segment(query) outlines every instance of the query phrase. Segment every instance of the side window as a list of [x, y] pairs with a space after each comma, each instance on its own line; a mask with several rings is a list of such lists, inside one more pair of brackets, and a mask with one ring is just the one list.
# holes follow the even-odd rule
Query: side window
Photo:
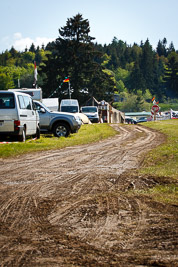
[[32, 108], [32, 103], [30, 102], [32, 102], [30, 98], [28, 96], [24, 96], [25, 108], [29, 110], [33, 109]]
[[18, 97], [20, 109], [25, 109], [25, 105], [23, 97], [24, 96], [18, 95]]
[[35, 110], [36, 110], [36, 106], [34, 101], [32, 99], [32, 109]]
[[41, 109], [41, 106], [37, 103], [34, 102], [35, 109], [38, 111]]

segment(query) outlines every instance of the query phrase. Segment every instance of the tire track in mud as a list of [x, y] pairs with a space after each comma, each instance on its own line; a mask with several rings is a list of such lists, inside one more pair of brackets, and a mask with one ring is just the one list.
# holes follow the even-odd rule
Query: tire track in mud
[[[164, 233], [169, 239], [166, 244], [167, 248], [171, 251], [169, 255], [164, 256], [163, 246], [160, 240], [159, 250], [150, 244], [155, 245], [155, 236], [159, 237], [159, 233], [163, 228], [164, 221], [169, 217], [171, 226], [175, 225], [175, 218], [172, 211], [164, 208], [162, 215], [153, 203], [127, 193], [130, 188], [145, 188], [156, 183], [145, 177], [140, 177], [129, 175], [139, 167], [145, 153], [155, 146], [160, 144], [163, 139], [159, 133], [137, 125], [129, 126], [111, 125], [120, 132], [117, 136], [93, 144], [66, 148], [61, 150], [50, 151], [21, 156], [14, 159], [0, 160], [0, 248], [0, 260], [3, 266], [69, 266], [73, 265], [92, 266], [123, 266], [123, 264], [134, 266], [145, 262], [149, 265], [151, 261], [162, 261], [167, 265], [168, 258], [172, 265], [175, 261], [174, 250], [170, 248], [174, 242], [173, 233], [176, 237], [176, 232], [172, 230], [172, 234]], [[156, 234], [152, 229], [152, 225], [158, 225]], [[171, 228], [167, 222], [167, 227]]]

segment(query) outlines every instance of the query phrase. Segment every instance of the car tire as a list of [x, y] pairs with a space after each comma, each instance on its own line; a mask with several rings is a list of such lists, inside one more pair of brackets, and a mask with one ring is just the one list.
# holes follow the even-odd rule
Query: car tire
[[26, 133], [25, 128], [23, 128], [22, 133], [23, 134], [18, 136], [18, 141], [23, 142], [27, 141], [26, 140]]
[[40, 139], [40, 129], [38, 125], [36, 129], [36, 134], [31, 136], [34, 138]]
[[55, 124], [55, 126], [53, 128], [53, 132], [54, 136], [59, 137], [63, 137], [61, 136], [65, 137], [69, 136], [70, 132], [70, 129], [68, 125], [64, 123], [58, 122], [60, 123]]

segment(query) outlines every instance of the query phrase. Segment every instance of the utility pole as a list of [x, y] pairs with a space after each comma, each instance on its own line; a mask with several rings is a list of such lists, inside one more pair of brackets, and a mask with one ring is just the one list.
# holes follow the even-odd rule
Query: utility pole
[[71, 99], [71, 95], [70, 84], [70, 80], [68, 85], [69, 95], [69, 99]]

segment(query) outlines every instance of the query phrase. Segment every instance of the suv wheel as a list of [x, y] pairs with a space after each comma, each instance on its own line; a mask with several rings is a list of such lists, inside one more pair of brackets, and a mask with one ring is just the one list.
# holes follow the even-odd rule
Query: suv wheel
[[67, 137], [70, 133], [70, 129], [68, 125], [64, 123], [58, 123], [54, 126], [53, 131], [54, 136], [59, 137], [64, 136], [62, 137]]
[[40, 129], [38, 125], [37, 129], [36, 134], [37, 139], [40, 139]]
[[40, 139], [40, 128], [41, 127], [37, 126], [36, 133], [37, 134], [33, 135], [33, 139], [34, 138]]

